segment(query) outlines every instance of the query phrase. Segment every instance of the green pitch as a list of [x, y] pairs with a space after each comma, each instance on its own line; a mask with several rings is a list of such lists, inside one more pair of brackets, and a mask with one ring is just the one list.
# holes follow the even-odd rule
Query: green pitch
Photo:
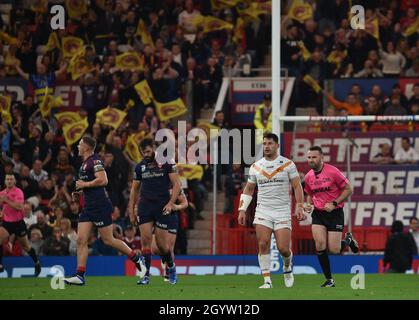
[[295, 287], [288, 289], [284, 287], [282, 275], [276, 275], [272, 277], [274, 288], [269, 290], [257, 289], [263, 282], [260, 276], [247, 275], [237, 276], [230, 275], [220, 276], [180, 276], [178, 285], [171, 285], [163, 281], [161, 277], [152, 277], [150, 286], [136, 286], [136, 277], [87, 277], [86, 285], [82, 287], [66, 286], [64, 290], [52, 290], [50, 284], [52, 278], [34, 278], [0, 279], [0, 299], [100, 299], [150, 299], [167, 300], [173, 299], [192, 300], [230, 299], [235, 300], [258, 299], [262, 300], [271, 299], [371, 299], [412, 299], [419, 300], [419, 275], [389, 274], [379, 274], [365, 275], [365, 290], [353, 290], [350, 285], [353, 275], [349, 274], [335, 275], [336, 288], [319, 288], [324, 279], [319, 275], [295, 275]]

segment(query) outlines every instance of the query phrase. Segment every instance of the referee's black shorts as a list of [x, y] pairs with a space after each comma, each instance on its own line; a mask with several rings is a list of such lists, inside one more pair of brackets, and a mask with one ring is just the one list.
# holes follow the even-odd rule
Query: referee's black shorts
[[337, 208], [330, 212], [325, 211], [316, 209], [313, 210], [312, 215], [312, 225], [322, 225], [326, 227], [327, 231], [342, 232], [344, 228], [344, 213], [343, 208]]
[[2, 226], [6, 229], [10, 236], [14, 234], [18, 237], [23, 237], [27, 235], [27, 230], [26, 223], [23, 221], [25, 220], [20, 220], [16, 222], [9, 222], [3, 221], [0, 225], [1, 226]]

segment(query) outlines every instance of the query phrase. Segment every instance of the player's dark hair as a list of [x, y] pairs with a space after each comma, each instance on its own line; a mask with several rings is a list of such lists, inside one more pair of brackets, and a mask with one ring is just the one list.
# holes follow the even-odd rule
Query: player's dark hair
[[320, 146], [314, 146], [310, 148], [309, 151], [317, 151], [321, 154], [323, 154], [323, 152]]
[[409, 223], [412, 223], [412, 221], [419, 221], [419, 219], [415, 217], [411, 217], [409, 220]]
[[153, 148], [155, 144], [153, 139], [149, 138], [144, 138], [146, 139], [141, 140], [139, 144], [140, 150], [143, 150], [150, 146], [151, 147]]
[[402, 141], [405, 141], [409, 143], [410, 146], [411, 143], [410, 138], [405, 136], [406, 137], [402, 137]]
[[92, 137], [88, 135], [84, 135], [86, 136], [83, 136], [82, 141], [83, 139], [83, 143], [87, 144], [92, 150], [95, 150], [96, 146], [96, 140]]
[[264, 132], [263, 138], [266, 139], [271, 139], [276, 143], [278, 144], [279, 143], [279, 139], [277, 135], [273, 133], [269, 132], [265, 133]]
[[398, 220], [394, 221], [391, 227], [391, 231], [392, 233], [396, 233], [403, 232], [403, 225], [402, 221]]

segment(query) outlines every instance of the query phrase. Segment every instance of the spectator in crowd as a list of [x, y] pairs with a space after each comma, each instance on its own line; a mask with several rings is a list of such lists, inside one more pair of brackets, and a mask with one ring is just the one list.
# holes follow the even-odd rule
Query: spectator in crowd
[[185, 10], [184, 10], [179, 14], [178, 19], [178, 24], [181, 29], [187, 34], [192, 34], [196, 33], [197, 30], [195, 24], [193, 23], [194, 19], [201, 13], [196, 9], [195, 10], [194, 5], [193, 0], [186, 0], [185, 3]]
[[29, 231], [30, 231], [35, 228], [40, 230], [42, 234], [44, 239], [49, 238], [52, 234], [52, 227], [48, 225], [48, 223], [44, 213], [41, 211], [37, 211], [36, 213], [37, 223], [32, 225], [29, 229]]
[[416, 244], [411, 236], [403, 232], [403, 223], [398, 220], [393, 222], [391, 229], [391, 235], [387, 242], [384, 254], [384, 265], [389, 264], [389, 269], [388, 267], [387, 272], [394, 273], [404, 273], [408, 270], [412, 268], [413, 257], [417, 252]]
[[412, 65], [409, 69], [406, 70], [405, 76], [407, 77], [418, 78], [419, 76], [419, 57], [417, 57], [414, 61]]
[[[32, 228], [29, 233], [29, 241], [30, 245], [35, 251], [37, 255], [37, 256], [42, 255], [43, 255], [42, 248], [44, 243], [43, 238], [41, 231], [37, 228]], [[25, 254], [26, 255], [27, 255], [26, 251]]]
[[355, 94], [351, 93], [350, 92], [347, 96], [347, 101], [343, 102], [336, 99], [330, 94], [325, 90], [323, 90], [323, 92], [327, 98], [330, 103], [335, 107], [340, 110], [342, 110], [342, 109], [346, 110], [349, 115], [362, 115], [363, 113], [363, 109], [361, 105], [357, 100]]
[[391, 147], [388, 143], [384, 143], [379, 146], [380, 148], [380, 152], [377, 154], [376, 154], [372, 160], [373, 163], [378, 164], [390, 164], [394, 163], [394, 157], [392, 153]]
[[406, 59], [403, 54], [396, 49], [392, 41], [387, 42], [386, 51], [383, 50], [381, 46], [381, 42], [378, 41], [379, 47], [379, 53], [381, 57], [382, 66], [382, 71], [385, 77], [397, 77], [401, 74], [404, 67], [406, 63]]
[[393, 85], [391, 93], [389, 97], [385, 102], [388, 104], [390, 104], [392, 99], [399, 99], [400, 105], [406, 109], [407, 109], [408, 105], [408, 100], [406, 96], [402, 93], [400, 85], [397, 83]]
[[415, 217], [411, 217], [409, 220], [409, 232], [412, 236], [415, 242], [417, 250], [419, 250], [419, 219]]
[[53, 228], [53, 232], [52, 236], [48, 237], [45, 241], [42, 247], [42, 251], [45, 256], [62, 256], [69, 255], [69, 248], [70, 240], [62, 235], [62, 231], [60, 227], [61, 226], [56, 226]]
[[272, 131], [272, 113], [271, 98], [271, 94], [267, 93], [269, 94], [265, 94], [263, 99], [263, 103], [259, 105], [256, 109], [255, 115], [254, 118], [254, 125], [256, 129], [262, 129], [268, 131]]
[[34, 161], [33, 164], [32, 168], [30, 172], [30, 178], [36, 181], [38, 184], [48, 179], [48, 172], [44, 171], [42, 167], [42, 161], [38, 159]]
[[63, 218], [60, 223], [60, 227], [62, 232], [62, 236], [67, 239], [69, 240], [69, 254], [74, 256], [76, 255], [77, 247], [77, 236], [76, 232], [72, 229], [70, 220], [66, 218]]
[[143, 117], [142, 121], [147, 131], [153, 134], [158, 130], [159, 126], [159, 121], [157, 117], [155, 114], [154, 109], [151, 107], [147, 107], [145, 111], [144, 117]]
[[376, 68], [371, 60], [366, 60], [364, 64], [364, 68], [360, 71], [354, 75], [354, 77], [371, 78], [383, 77], [383, 73], [379, 70], [381, 69]]
[[407, 111], [400, 103], [400, 102], [399, 98], [395, 97], [392, 97], [391, 99], [391, 103], [387, 105], [386, 109], [385, 107], [384, 115], [390, 116], [395, 115], [401, 115], [399, 116], [407, 115]]
[[363, 114], [366, 115], [381, 115], [383, 111], [384, 110], [381, 110], [377, 100], [374, 96], [371, 96], [365, 99], [366, 103]]
[[415, 164], [419, 162], [419, 153], [411, 146], [410, 139], [409, 137], [403, 137], [402, 139], [401, 148], [396, 151], [395, 158], [395, 162], [398, 164]]
[[37, 182], [31, 178], [30, 177], [30, 171], [29, 167], [25, 166], [23, 166], [20, 172], [20, 176], [18, 184], [19, 184], [21, 188], [24, 193], [25, 199], [38, 195], [39, 191], [39, 186]]
[[240, 164], [233, 164], [232, 175], [228, 176], [225, 182], [225, 202], [224, 213], [232, 214], [234, 210], [234, 200], [239, 193], [243, 187], [243, 182], [245, 182], [245, 177], [242, 168]]
[[225, 115], [223, 111], [221, 110], [217, 110], [219, 111], [216, 111], [213, 123], [213, 125], [217, 126], [222, 129], [228, 129], [229, 127], [229, 125], [225, 118]]
[[140, 237], [136, 235], [136, 233], [134, 228], [132, 225], [128, 225], [124, 231], [124, 237], [123, 239], [126, 244], [134, 251], [137, 253], [141, 253], [141, 244]]
[[419, 102], [419, 83], [416, 83], [413, 88], [413, 93], [408, 102], [409, 106], [412, 106], [414, 104], [418, 104]]
[[203, 69], [202, 76], [202, 82], [201, 80], [203, 90], [204, 104], [204, 109], [212, 108], [214, 105], [218, 96], [219, 89], [221, 88], [222, 78], [222, 70], [220, 66], [214, 58], [210, 57], [207, 62]]
[[33, 212], [33, 207], [31, 202], [25, 201], [24, 206], [24, 221], [28, 229], [33, 225], [37, 223], [37, 218], [35, 214]]

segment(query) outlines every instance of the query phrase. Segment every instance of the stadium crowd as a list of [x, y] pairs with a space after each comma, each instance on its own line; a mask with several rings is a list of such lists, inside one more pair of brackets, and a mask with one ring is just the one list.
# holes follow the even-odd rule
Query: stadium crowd
[[[11, 97], [10, 122], [3, 112], [0, 133], [1, 146], [0, 187], [4, 187], [4, 175], [12, 172], [25, 196], [25, 214], [31, 243], [41, 255], [75, 255], [77, 222], [81, 204], [71, 200], [71, 194], [75, 188], [74, 184], [81, 161], [77, 154], [76, 144], [68, 145], [63, 136], [62, 123], [54, 116], [63, 109], [54, 109], [45, 116], [40, 109], [45, 95], [45, 87], [54, 88], [57, 80], [72, 79], [71, 61], [65, 52], [64, 37], [72, 36], [83, 40], [84, 60], [91, 67], [88, 72], [81, 70], [76, 79], [82, 93], [82, 108], [76, 111], [82, 119], [87, 118], [89, 125], [87, 130], [98, 142], [97, 151], [103, 159], [109, 181], [107, 190], [114, 206], [113, 216], [115, 236], [125, 240], [132, 248], [139, 249], [141, 245], [138, 237], [125, 214], [132, 178], [132, 169], [135, 163], [125, 152], [128, 136], [132, 133], [139, 133], [143, 137], [152, 135], [160, 128], [172, 127], [170, 121], [160, 121], [153, 103], [145, 104], [133, 87], [146, 78], [156, 101], [164, 103], [185, 96], [187, 83], [191, 84], [193, 91], [192, 120], [188, 127], [188, 131], [195, 125], [201, 109], [213, 108], [223, 76], [250, 75], [243, 68], [258, 65], [267, 50], [264, 40], [269, 38], [269, 21], [264, 14], [251, 19], [241, 26], [236, 25], [241, 16], [236, 8], [215, 5], [212, 1], [172, 0], [148, 1], [126, 0], [89, 1], [83, 12], [74, 12], [67, 7], [66, 28], [55, 33], [50, 27], [48, 1], [13, 1], [13, 9], [5, 22], [0, 14], [0, 80], [19, 78], [29, 81], [29, 92], [21, 102], [10, 92], [5, 91], [0, 94]], [[202, 219], [201, 213], [211, 168], [207, 167], [202, 179], [187, 180], [184, 184], [191, 206], [181, 214], [176, 253], [186, 253], [186, 230], [192, 228], [195, 219]], [[96, 120], [96, 113], [107, 106], [128, 111], [128, 116], [117, 129]], [[141, 70], [131, 70], [118, 63], [118, 56], [128, 52], [137, 52], [143, 65]], [[230, 26], [212, 29], [206, 25], [196, 24], [193, 20], [201, 14], [225, 20]], [[89, 242], [92, 254], [115, 254], [93, 233]], [[12, 237], [3, 245], [4, 255], [21, 255], [22, 251]], [[141, 23], [147, 26], [145, 31], [141, 29]], [[130, 100], [133, 105], [125, 109]], [[221, 111], [217, 119], [224, 117]]]

